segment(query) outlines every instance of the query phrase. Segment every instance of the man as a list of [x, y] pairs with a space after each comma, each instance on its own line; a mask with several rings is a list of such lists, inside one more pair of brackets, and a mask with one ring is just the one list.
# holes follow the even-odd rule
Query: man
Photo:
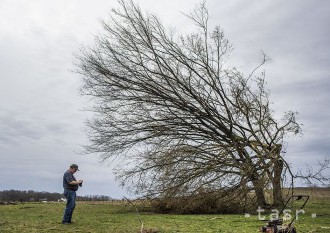
[[78, 186], [82, 185], [83, 180], [76, 180], [76, 179], [73, 174], [77, 171], [79, 171], [78, 166], [77, 164], [72, 164], [68, 170], [64, 173], [63, 178], [63, 182], [64, 194], [67, 200], [66, 206], [63, 217], [62, 224], [71, 224], [72, 215], [75, 208], [76, 194], [77, 189], [78, 191]]

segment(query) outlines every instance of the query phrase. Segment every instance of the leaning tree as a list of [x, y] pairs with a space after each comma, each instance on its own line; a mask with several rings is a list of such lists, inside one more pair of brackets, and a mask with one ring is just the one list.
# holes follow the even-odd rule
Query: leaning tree
[[287, 134], [296, 134], [301, 131], [293, 112], [288, 112], [280, 119], [276, 119], [270, 105], [269, 92], [265, 86], [265, 73], [257, 70], [267, 60], [265, 55], [260, 65], [247, 76], [228, 64], [228, 55], [232, 50], [232, 46], [225, 37], [223, 32], [218, 26], [211, 30], [208, 25], [208, 12], [203, 3], [188, 16], [196, 26], [196, 32], [180, 36], [165, 28], [157, 16], [142, 13], [139, 7], [131, 1], [120, 0], [120, 9], [113, 9], [109, 20], [103, 22], [104, 34], [97, 37], [94, 46], [83, 51], [79, 58], [79, 72], [83, 74], [83, 94], [92, 96], [95, 101], [94, 109], [95, 117], [88, 122], [90, 143], [86, 148], [88, 152], [99, 153], [106, 159], [116, 157], [123, 162], [117, 175], [123, 181], [133, 181], [131, 185], [142, 195], [184, 195], [193, 193], [202, 188], [210, 190], [235, 190], [245, 187], [249, 190], [254, 190], [258, 205], [263, 206], [268, 204], [265, 195], [265, 188], [273, 190], [274, 205], [282, 204], [282, 176], [285, 164], [282, 151], [283, 140]]

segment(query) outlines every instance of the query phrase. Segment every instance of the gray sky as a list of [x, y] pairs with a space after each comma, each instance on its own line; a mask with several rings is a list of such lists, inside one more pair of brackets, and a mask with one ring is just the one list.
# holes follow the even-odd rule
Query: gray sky
[[[80, 80], [78, 75], [73, 72], [75, 59], [73, 54], [78, 53], [81, 46], [93, 44], [93, 36], [102, 32], [99, 21], [107, 16], [111, 8], [119, 5], [113, 0], [55, 0], [0, 0], [0, 185], [0, 190], [12, 189], [62, 192], [61, 182], [62, 174], [72, 162], [79, 164], [81, 170], [75, 177], [85, 179], [84, 187], [79, 191], [79, 195], [100, 194], [119, 198], [127, 194], [114, 179], [110, 167], [100, 163], [98, 158], [92, 155], [86, 156], [78, 153], [87, 140], [84, 130], [84, 122], [90, 114], [82, 110], [91, 103], [86, 98], [79, 95]], [[206, 2], [209, 9], [211, 24], [220, 25], [235, 48], [231, 62], [246, 72], [252, 71], [261, 59], [261, 49], [272, 59], [265, 67], [268, 85], [276, 114], [280, 117], [285, 110], [295, 110], [299, 112], [298, 119], [303, 125], [304, 136], [288, 139], [286, 159], [295, 167], [303, 167], [329, 157], [330, 147], [329, 141], [330, 111], [330, 76], [330, 1], [298, 0], [267, 0], [263, 1], [251, 0], [210, 0]], [[185, 0], [170, 0], [164, 1], [138, 0], [142, 9], [159, 16], [167, 26], [174, 28], [179, 33], [191, 30], [187, 20], [180, 12], [189, 13], [199, 1]]]

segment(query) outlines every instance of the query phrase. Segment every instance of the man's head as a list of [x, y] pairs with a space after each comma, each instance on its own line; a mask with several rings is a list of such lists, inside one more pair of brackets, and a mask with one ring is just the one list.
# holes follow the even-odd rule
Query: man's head
[[76, 173], [74, 172], [79, 171], [78, 166], [77, 164], [72, 164], [71, 163], [70, 168], [69, 170], [73, 173]]

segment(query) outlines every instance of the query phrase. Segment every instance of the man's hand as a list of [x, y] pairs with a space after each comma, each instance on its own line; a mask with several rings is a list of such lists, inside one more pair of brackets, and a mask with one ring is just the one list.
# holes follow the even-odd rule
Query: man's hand
[[73, 181], [68, 184], [72, 185], [77, 185], [82, 184], [83, 180], [75, 180], [77, 181]]

